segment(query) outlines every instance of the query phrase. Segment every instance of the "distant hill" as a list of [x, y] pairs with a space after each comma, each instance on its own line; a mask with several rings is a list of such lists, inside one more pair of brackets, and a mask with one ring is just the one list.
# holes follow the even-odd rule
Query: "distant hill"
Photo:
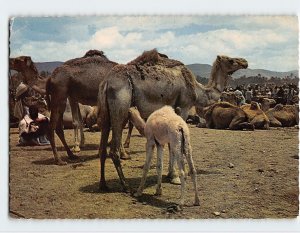
[[64, 63], [59, 61], [55, 61], [53, 62], [35, 62], [35, 64], [37, 68], [39, 73], [42, 71], [48, 72], [51, 73], [55, 70], [54, 69], [63, 64]]
[[[260, 74], [263, 77], [276, 77], [283, 78], [291, 75], [291, 73], [295, 76], [299, 77], [298, 72], [298, 70], [294, 70], [285, 72], [279, 72], [261, 69], [243, 69], [236, 72], [231, 76], [234, 78], [238, 78], [245, 75], [246, 77], [257, 76]], [[210, 74], [212, 65], [206, 64], [191, 64], [186, 66], [197, 76], [208, 78]], [[59, 61], [56, 61], [52, 62], [37, 62], [35, 63], [37, 68], [39, 72], [43, 71], [47, 72], [52, 73], [55, 68], [63, 64], [64, 63]]]
[[[246, 77], [257, 76], [260, 74], [263, 77], [268, 77], [268, 78], [272, 77], [276, 77], [283, 78], [291, 75], [291, 73], [295, 76], [299, 77], [298, 72], [298, 70], [294, 70], [285, 72], [280, 72], [272, 71], [261, 69], [241, 69], [236, 72], [231, 76], [234, 78], [238, 78], [245, 75]], [[194, 74], [194, 75], [202, 77], [209, 78], [210, 73], [211, 69], [212, 66], [207, 64], [192, 64], [187, 66]]]

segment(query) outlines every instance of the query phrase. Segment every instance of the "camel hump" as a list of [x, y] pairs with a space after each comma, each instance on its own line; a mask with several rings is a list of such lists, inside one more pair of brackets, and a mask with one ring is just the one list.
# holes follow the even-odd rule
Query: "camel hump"
[[160, 53], [155, 49], [152, 50], [148, 51], [145, 51], [139, 56], [135, 59], [128, 63], [128, 65], [161, 65], [167, 67], [172, 67], [184, 65], [180, 61], [169, 59], [167, 55]]
[[87, 51], [83, 57], [83, 58], [96, 56], [100, 56], [106, 58], [106, 56], [105, 56], [103, 51], [95, 50], [90, 50], [88, 51]]

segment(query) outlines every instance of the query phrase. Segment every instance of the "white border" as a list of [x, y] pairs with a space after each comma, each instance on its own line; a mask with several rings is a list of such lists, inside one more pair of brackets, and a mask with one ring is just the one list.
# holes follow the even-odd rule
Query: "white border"
[[[78, 15], [141, 15], [145, 14], [149, 15], [168, 14], [166, 15], [199, 14], [257, 14], [270, 15], [274, 14], [285, 15], [290, 14], [299, 16], [300, 0], [269, 0], [265, 1], [259, 0], [118, 0], [63, 0], [50, 0], [46, 1], [38, 0], [9, 0], [11, 1], [0, 0], [0, 19], [1, 25], [0, 42], [0, 75], [1, 79], [0, 92], [2, 95], [0, 99], [0, 106], [8, 106], [8, 68], [8, 18], [14, 16], [54, 16], [69, 15], [73, 16]], [[1, 150], [0, 159], [0, 232], [123, 232], [230, 232], [298, 232], [300, 228], [299, 216], [297, 220], [200, 220], [196, 221], [184, 220], [180, 221], [144, 220], [76, 220], [17, 220], [9, 219], [8, 212], [8, 109], [1, 114], [0, 128], [2, 132], [0, 135], [0, 146]]]

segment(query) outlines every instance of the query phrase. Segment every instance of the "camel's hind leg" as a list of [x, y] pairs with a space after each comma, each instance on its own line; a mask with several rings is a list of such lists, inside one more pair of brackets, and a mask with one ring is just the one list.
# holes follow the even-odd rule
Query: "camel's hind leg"
[[168, 144], [169, 156], [169, 162], [167, 178], [170, 179], [170, 183], [172, 184], [179, 185], [181, 184], [178, 173], [176, 171], [174, 165], [175, 167], [175, 158], [170, 147], [170, 144]]
[[108, 140], [110, 130], [110, 126], [107, 124], [106, 126], [105, 124], [100, 128], [102, 129], [101, 134], [100, 144], [99, 151], [100, 163], [101, 169], [100, 180], [99, 189], [103, 191], [107, 191], [108, 189], [105, 178], [105, 163], [107, 156], [107, 148], [106, 148]]
[[161, 188], [162, 178], [163, 162], [163, 146], [157, 144], [157, 164], [156, 168], [157, 172], [157, 182], [156, 193], [154, 194], [158, 195], [161, 195], [162, 193], [162, 186]]
[[186, 154], [186, 158], [189, 168], [189, 172], [190, 172], [194, 187], [195, 194], [195, 198], [194, 205], [200, 205], [200, 200], [198, 191], [197, 182], [197, 175], [196, 171], [192, 157], [192, 150], [190, 144], [188, 147], [188, 150]]
[[147, 174], [150, 168], [151, 162], [151, 160], [153, 156], [154, 148], [155, 144], [154, 140], [147, 140], [146, 147], [146, 159], [143, 170], [143, 174], [142, 177], [141, 182], [137, 191], [134, 195], [136, 197], [137, 197], [141, 196], [143, 191], [147, 176]]
[[78, 159], [78, 156], [74, 155], [67, 144], [65, 138], [63, 128], [63, 113], [60, 113], [59, 119], [57, 125], [56, 129], [56, 133], [60, 139], [66, 150], [69, 158], [70, 159], [75, 160], [73, 159]]
[[[69, 148], [65, 141], [64, 134], [63, 135], [62, 121], [63, 113], [65, 108], [65, 104], [60, 104], [62, 105], [51, 107], [50, 123], [49, 136], [50, 143], [51, 145], [55, 160], [55, 163], [59, 165], [64, 165], [67, 163], [63, 161], [62, 161], [60, 157], [57, 152], [56, 144], [55, 143], [54, 130], [56, 130], [56, 132], [63, 144], [66, 150], [69, 157], [71, 158], [75, 158], [75, 157]], [[57, 100], [56, 103], [60, 103]]]

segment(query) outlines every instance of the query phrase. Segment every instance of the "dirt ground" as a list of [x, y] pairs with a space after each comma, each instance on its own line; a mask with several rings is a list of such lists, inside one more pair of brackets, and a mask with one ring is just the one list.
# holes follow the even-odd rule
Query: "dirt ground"
[[[194, 161], [198, 175], [197, 179], [200, 193], [201, 206], [193, 206], [194, 193], [191, 178], [187, 177], [186, 204], [181, 211], [173, 211], [168, 208], [171, 204], [179, 200], [180, 192], [180, 186], [169, 184], [165, 176], [167, 172], [168, 162], [167, 150], [165, 150], [163, 180], [163, 194], [159, 196], [154, 196], [156, 180], [155, 157], [149, 174], [143, 196], [137, 199], [122, 191], [116, 171], [110, 158], [106, 163], [106, 174], [107, 184], [112, 190], [108, 193], [102, 193], [98, 191], [99, 171], [98, 147], [100, 136], [99, 132], [94, 133], [86, 132], [86, 146], [79, 155], [83, 161], [69, 164], [65, 166], [58, 166], [54, 164], [51, 146], [17, 147], [18, 136], [17, 129], [10, 129], [10, 162], [9, 167], [10, 187], [10, 216], [14, 218], [31, 218], [44, 219], [67, 218], [107, 219], [156, 218], [166, 219], [173, 218], [195, 219], [210, 218], [295, 218], [298, 214], [299, 207], [298, 174], [299, 157], [298, 152], [298, 130], [294, 128], [276, 128], [266, 131], [259, 130], [251, 131], [238, 131], [202, 129], [190, 125]], [[122, 161], [123, 171], [130, 186], [135, 189], [138, 187], [142, 173], [142, 168], [145, 158], [145, 139], [139, 136], [135, 129], [128, 152], [132, 155], [132, 160]], [[68, 142], [72, 144], [73, 130], [66, 130], [65, 134]], [[56, 141], [61, 155], [67, 160], [66, 154], [57, 137]]]

